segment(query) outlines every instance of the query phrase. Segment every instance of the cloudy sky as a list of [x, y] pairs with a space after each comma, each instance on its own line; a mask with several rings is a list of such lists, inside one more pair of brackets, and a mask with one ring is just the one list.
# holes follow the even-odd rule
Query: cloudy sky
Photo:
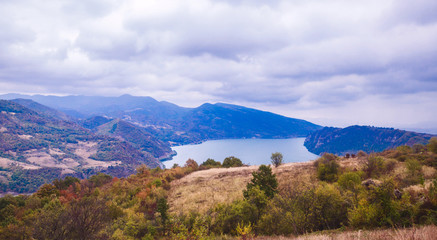
[[322, 125], [345, 126], [354, 124], [422, 129], [437, 128], [437, 0], [269, 0], [83, 0], [0, 0], [0, 93], [29, 93], [66, 95], [71, 94], [114, 96], [125, 94], [148, 96], [189, 107], [197, 106], [205, 102], [227, 102], [275, 112], [286, 116], [302, 118]]

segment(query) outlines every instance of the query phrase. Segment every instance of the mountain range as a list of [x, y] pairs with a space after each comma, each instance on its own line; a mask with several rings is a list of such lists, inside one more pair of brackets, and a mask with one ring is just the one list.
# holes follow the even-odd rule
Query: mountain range
[[56, 96], [7, 94], [0, 96], [0, 103], [0, 191], [31, 192], [44, 183], [60, 177], [70, 175], [84, 178], [97, 172], [104, 172], [121, 178], [132, 174], [139, 165], [144, 164], [151, 168], [162, 166], [161, 161], [169, 158], [176, 153], [170, 147], [176, 145], [198, 143], [206, 140], [240, 138], [281, 138], [306, 137], [305, 145], [309, 151], [318, 154], [329, 152], [342, 155], [359, 151], [376, 152], [402, 145], [426, 144], [433, 135], [417, 133], [390, 128], [379, 128], [364, 126], [353, 126], [345, 128], [322, 127], [304, 120], [286, 117], [272, 113], [230, 104], [220, 103], [213, 104], [207, 103], [195, 108], [187, 108], [163, 101], [158, 101], [150, 97], [138, 97], [127, 95], [115, 97], [69, 96], [62, 97]]
[[8, 94], [0, 97], [12, 100], [0, 100], [0, 191], [30, 192], [36, 189], [42, 184], [67, 175], [84, 178], [97, 172], [102, 172], [121, 177], [131, 175], [139, 165], [144, 164], [152, 168], [161, 166], [160, 160], [168, 158], [175, 154], [169, 146], [198, 142], [211, 139], [238, 138], [278, 138], [303, 137], [322, 127], [303, 120], [289, 118], [275, 114], [239, 106], [220, 103], [214, 104], [204, 104], [196, 108], [185, 108], [166, 102], [160, 102], [148, 97], [136, 97], [125, 95], [117, 98], [74, 96], [61, 97], [51, 96], [29, 96]]
[[[7, 94], [0, 95], [0, 99], [13, 99], [22, 98], [29, 99], [84, 121], [91, 125], [93, 120], [86, 119], [98, 116], [104, 116], [111, 119], [120, 119], [145, 129], [161, 140], [169, 142], [173, 145], [190, 144], [213, 139], [236, 138], [280, 138], [303, 137], [314, 131], [323, 127], [304, 120], [290, 118], [268, 112], [258, 110], [235, 105], [221, 103], [211, 104], [207, 103], [195, 108], [184, 108], [168, 102], [156, 100], [150, 97], [139, 97], [128, 95], [117, 97], [71, 96], [60, 97], [55, 96]], [[98, 121], [103, 119], [94, 119]]]

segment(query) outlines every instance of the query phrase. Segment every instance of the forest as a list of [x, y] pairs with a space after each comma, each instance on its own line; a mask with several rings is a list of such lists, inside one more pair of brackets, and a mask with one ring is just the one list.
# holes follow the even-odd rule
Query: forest
[[[427, 145], [402, 146], [378, 153], [368, 154], [359, 151], [355, 156], [348, 155], [341, 157], [326, 153], [312, 163], [308, 171], [310, 181], [293, 178], [282, 179], [274, 173], [280, 162], [270, 165], [262, 165], [254, 172], [241, 194], [241, 198], [229, 203], [221, 203], [210, 208], [204, 213], [193, 211], [182, 214], [171, 210], [169, 195], [173, 182], [191, 173], [211, 168], [221, 168], [239, 166], [239, 159], [231, 157], [226, 160], [223, 165], [211, 159], [199, 165], [193, 160], [188, 160], [184, 166], [175, 166], [170, 169], [139, 167], [136, 173], [126, 178], [115, 178], [102, 172], [82, 180], [71, 176], [63, 179], [55, 179], [49, 184], [45, 184], [32, 195], [6, 196], [0, 199], [0, 239], [182, 239], [249, 239], [256, 236], [296, 236], [308, 233], [329, 230], [341, 231], [362, 229], [401, 228], [413, 226], [437, 224], [437, 138], [432, 138]], [[349, 167], [341, 164], [349, 158], [358, 164]]]

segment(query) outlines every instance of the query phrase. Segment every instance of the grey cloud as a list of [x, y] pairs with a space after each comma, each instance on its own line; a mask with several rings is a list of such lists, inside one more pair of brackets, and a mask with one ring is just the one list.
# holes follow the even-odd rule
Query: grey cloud
[[[5, 91], [38, 93], [120, 95], [126, 93], [137, 95], [148, 95], [180, 104], [197, 105], [206, 101], [219, 101], [269, 107], [297, 109], [308, 116], [316, 116], [319, 109], [352, 109], [354, 105], [362, 107], [369, 98], [377, 105], [378, 101], [386, 101], [386, 106], [393, 107], [394, 102], [383, 100], [387, 96], [392, 99], [437, 94], [437, 18], [435, 14], [437, 5], [434, 1], [381, 1], [377, 0], [357, 1], [336, 0], [262, 1], [167, 0], [91, 1], [66, 1], [37, 3], [24, 1], [0, 2], [0, 13], [5, 17], [0, 20], [0, 27], [5, 34], [0, 35], [0, 87]], [[420, 104], [434, 105], [426, 97]], [[411, 106], [403, 102], [406, 108]]]

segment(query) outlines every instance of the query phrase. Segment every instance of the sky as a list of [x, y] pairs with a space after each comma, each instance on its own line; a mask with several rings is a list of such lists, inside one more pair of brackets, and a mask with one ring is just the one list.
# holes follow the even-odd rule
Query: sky
[[437, 129], [437, 1], [433, 0], [272, 0], [268, 1], [252, 0], [57, 0], [0, 0], [0, 93], [119, 96], [125, 94], [153, 97], [187, 107], [195, 107], [207, 102], [222, 102], [242, 105], [310, 121], [321, 125], [343, 127], [354, 124], [409, 129]]

